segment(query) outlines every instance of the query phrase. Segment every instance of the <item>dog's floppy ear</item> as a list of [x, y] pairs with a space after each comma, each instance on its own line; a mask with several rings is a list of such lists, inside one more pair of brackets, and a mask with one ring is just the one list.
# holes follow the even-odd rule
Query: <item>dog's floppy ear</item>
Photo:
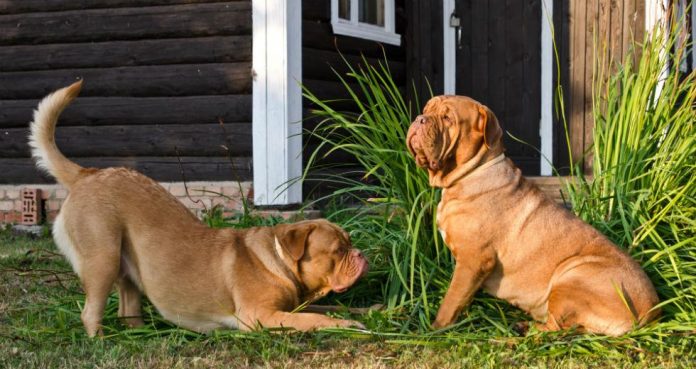
[[475, 126], [477, 131], [483, 134], [484, 144], [490, 149], [502, 136], [502, 129], [495, 114], [487, 107], [483, 105], [479, 105], [478, 109], [479, 111], [479, 115], [478, 120]]
[[295, 261], [299, 261], [303, 257], [307, 245], [307, 241], [310, 234], [315, 228], [315, 224], [307, 223], [300, 223], [296, 224], [280, 224], [274, 227], [274, 234], [285, 252]]

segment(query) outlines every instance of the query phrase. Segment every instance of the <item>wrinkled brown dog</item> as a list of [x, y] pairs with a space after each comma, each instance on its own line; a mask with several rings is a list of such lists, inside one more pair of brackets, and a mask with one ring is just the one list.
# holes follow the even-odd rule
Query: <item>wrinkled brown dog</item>
[[438, 226], [456, 261], [453, 278], [432, 326], [442, 327], [452, 324], [480, 287], [490, 294], [521, 308], [542, 324], [538, 325], [539, 330], [556, 330], [575, 327], [582, 331], [618, 336], [658, 317], [658, 298], [651, 282], [637, 263], [599, 232], [545, 196], [522, 176], [520, 170], [503, 154], [502, 131], [495, 116], [488, 108], [469, 98], [458, 96], [440, 96], [430, 100], [419, 117], [412, 124], [407, 135], [407, 145], [418, 165], [428, 170], [431, 185], [442, 188], [442, 198], [437, 209]]
[[249, 330], [258, 327], [289, 327], [304, 331], [325, 327], [362, 326], [357, 322], [330, 318], [324, 315], [308, 313], [291, 313], [301, 302], [314, 300], [332, 291], [343, 292], [366, 273], [367, 263], [362, 254], [352, 247], [347, 232], [327, 221], [320, 220], [241, 230], [208, 228], [162, 187], [146, 176], [125, 168], [86, 169], [65, 158], [56, 147], [54, 139], [55, 125], [59, 114], [77, 95], [82, 85], [78, 82], [48, 96], [40, 103], [31, 126], [30, 144], [38, 165], [71, 190], [53, 226], [54, 241], [69, 260], [80, 279], [86, 294], [86, 301], [81, 317], [88, 334], [93, 336], [101, 333], [101, 323], [107, 297], [115, 283], [119, 291], [119, 314], [129, 326], [141, 325], [141, 294], [145, 294], [165, 319], [188, 329], [204, 332], [223, 327]]

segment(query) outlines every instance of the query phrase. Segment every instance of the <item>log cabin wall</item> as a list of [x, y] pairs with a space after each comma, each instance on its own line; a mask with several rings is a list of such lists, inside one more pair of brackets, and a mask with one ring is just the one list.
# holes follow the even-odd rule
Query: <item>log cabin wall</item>
[[27, 144], [28, 124], [38, 101], [48, 93], [81, 78], [85, 80], [81, 96], [62, 115], [57, 132], [57, 144], [66, 155], [82, 165], [100, 167], [123, 165], [134, 168], [160, 181], [181, 181], [183, 168], [187, 181], [218, 180], [249, 180], [251, 176], [251, 56], [252, 40], [251, 1], [157, 0], [0, 0], [0, 172], [0, 183], [49, 183], [53, 181], [35, 169]]

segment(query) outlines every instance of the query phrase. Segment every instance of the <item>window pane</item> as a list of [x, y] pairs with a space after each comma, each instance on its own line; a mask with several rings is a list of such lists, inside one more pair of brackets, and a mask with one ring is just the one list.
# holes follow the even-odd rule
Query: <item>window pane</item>
[[359, 22], [367, 23], [383, 27], [384, 25], [384, 0], [359, 0]]
[[338, 3], [339, 11], [338, 9], [339, 18], [343, 19], [350, 20], [350, 0], [339, 0], [339, 5]]

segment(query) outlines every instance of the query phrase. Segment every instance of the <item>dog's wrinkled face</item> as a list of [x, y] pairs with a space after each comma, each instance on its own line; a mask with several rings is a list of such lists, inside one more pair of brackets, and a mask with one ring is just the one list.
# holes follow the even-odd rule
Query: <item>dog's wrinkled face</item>
[[368, 262], [360, 250], [353, 248], [348, 233], [336, 225], [325, 220], [313, 220], [290, 224], [282, 224], [275, 227], [274, 231], [283, 250], [289, 256], [285, 259], [290, 259], [297, 263], [296, 268], [300, 281], [306, 289], [308, 295], [320, 297], [331, 291], [338, 292], [344, 292], [368, 272]]
[[410, 127], [407, 136], [407, 146], [410, 152], [414, 157], [418, 166], [427, 168], [431, 177], [439, 173], [446, 173], [475, 157], [482, 147], [502, 153], [502, 147], [500, 143], [502, 131], [494, 114], [485, 106], [470, 98], [462, 96], [439, 96], [431, 98], [423, 110], [423, 114], [417, 117]]

